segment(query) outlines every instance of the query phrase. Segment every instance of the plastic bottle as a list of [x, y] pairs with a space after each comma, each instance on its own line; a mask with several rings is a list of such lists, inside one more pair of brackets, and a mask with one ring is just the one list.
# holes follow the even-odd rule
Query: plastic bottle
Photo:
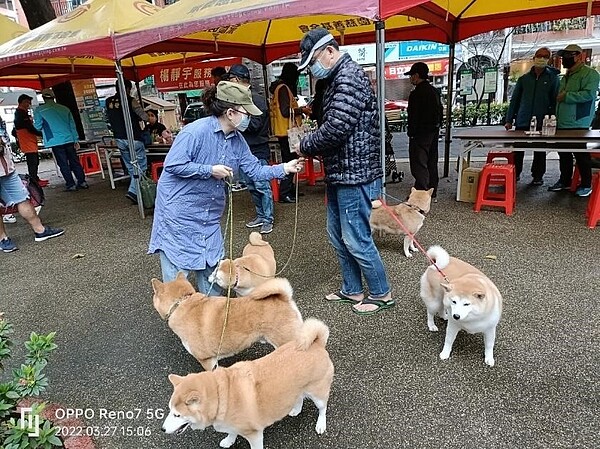
[[554, 136], [556, 133], [557, 120], [555, 115], [551, 115], [550, 120], [548, 128], [548, 135], [550, 136]]
[[549, 115], [545, 115], [543, 120], [542, 131], [542, 136], [548, 136], [549, 134], [550, 119]]
[[536, 132], [537, 128], [537, 120], [536, 116], [532, 116], [530, 123], [530, 127], [529, 132], [530, 130], [530, 134], [534, 134]]

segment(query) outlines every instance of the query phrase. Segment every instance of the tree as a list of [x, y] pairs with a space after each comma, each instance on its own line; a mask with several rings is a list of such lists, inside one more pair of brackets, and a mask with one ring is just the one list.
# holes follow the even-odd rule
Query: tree
[[[21, 0], [20, 2], [28, 23], [30, 29], [35, 29], [56, 18], [56, 13], [50, 1], [51, 0]], [[58, 102], [68, 107], [72, 112], [77, 128], [80, 140], [85, 140], [85, 135], [75, 96], [70, 82], [64, 82], [52, 86], [55, 95]]]

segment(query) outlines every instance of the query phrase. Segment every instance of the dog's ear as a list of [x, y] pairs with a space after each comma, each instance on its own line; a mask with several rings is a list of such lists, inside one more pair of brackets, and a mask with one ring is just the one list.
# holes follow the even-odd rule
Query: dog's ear
[[427, 192], [431, 198], [432, 194], [433, 196], [434, 188], [429, 188], [431, 189], [427, 190]]
[[187, 277], [185, 273], [181, 271], [179, 272], [178, 273], [176, 279], [179, 280], [186, 280], [187, 282]]
[[189, 407], [189, 406], [193, 406], [197, 404], [200, 401], [199, 392], [195, 391], [191, 391], [187, 396], [185, 400], [185, 404]]
[[451, 284], [441, 283], [440, 286], [447, 292], [451, 292], [453, 288], [453, 285]]
[[151, 279], [151, 281], [154, 293], [157, 293], [161, 291], [162, 289], [163, 283], [157, 279], [155, 278]]
[[176, 375], [177, 374], [169, 374], [168, 378], [170, 382], [171, 382], [173, 386], [176, 386], [183, 381], [184, 377]]
[[476, 291], [474, 293], [473, 291], [473, 296], [479, 300], [483, 300], [485, 298], [485, 294], [484, 292]]
[[411, 187], [411, 194], [415, 192], [417, 189], [413, 187]]

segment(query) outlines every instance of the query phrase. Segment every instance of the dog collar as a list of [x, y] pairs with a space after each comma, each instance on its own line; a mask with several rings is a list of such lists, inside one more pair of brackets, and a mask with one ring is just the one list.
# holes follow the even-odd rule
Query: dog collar
[[404, 202], [404, 204], [405, 204], [411, 208], [415, 210], [423, 215], [426, 215], [426, 212], [418, 207], [418, 206], [411, 204], [407, 202]]
[[171, 305], [164, 319], [167, 323], [170, 317], [181, 303], [182, 302], [189, 298], [192, 295], [186, 295]]

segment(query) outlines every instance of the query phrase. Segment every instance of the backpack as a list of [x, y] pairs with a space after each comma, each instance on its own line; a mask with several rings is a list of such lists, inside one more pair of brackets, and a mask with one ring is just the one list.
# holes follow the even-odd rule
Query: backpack
[[[41, 206], [45, 205], [45, 195], [43, 190], [38, 183], [34, 181], [27, 175], [23, 175], [19, 174], [19, 176], [24, 185], [27, 189], [29, 193], [29, 201], [34, 207]], [[16, 205], [10, 206], [6, 206], [0, 202], [0, 215], [19, 213]]]

